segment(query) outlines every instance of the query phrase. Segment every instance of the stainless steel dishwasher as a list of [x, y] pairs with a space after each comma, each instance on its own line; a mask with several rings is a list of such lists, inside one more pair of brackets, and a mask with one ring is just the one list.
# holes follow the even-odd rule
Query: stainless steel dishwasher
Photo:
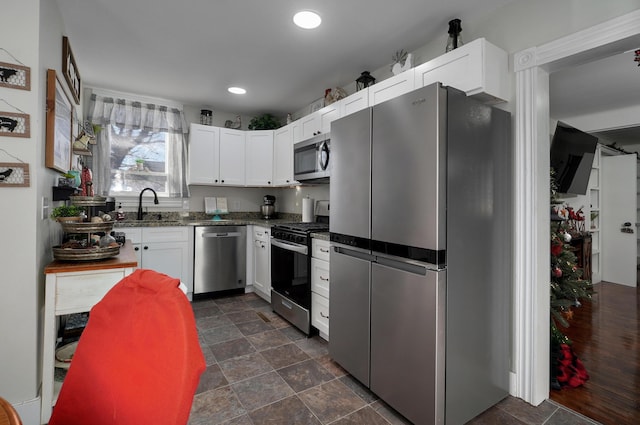
[[244, 288], [246, 284], [246, 226], [195, 226], [194, 248], [194, 294], [199, 294], [234, 289]]

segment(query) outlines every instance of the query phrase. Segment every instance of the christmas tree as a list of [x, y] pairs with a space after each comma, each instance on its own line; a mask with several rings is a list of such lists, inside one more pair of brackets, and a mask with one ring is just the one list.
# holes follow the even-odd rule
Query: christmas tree
[[571, 207], [562, 205], [558, 198], [557, 189], [557, 184], [554, 177], [555, 173], [551, 168], [551, 195], [550, 199], [551, 207], [551, 256], [550, 267], [551, 345], [551, 388], [560, 389], [566, 386], [575, 387], [583, 384], [589, 377], [582, 363], [577, 357], [571, 348], [571, 341], [560, 328], [559, 325], [567, 328], [573, 313], [572, 309], [581, 305], [580, 300], [591, 299], [592, 285], [590, 281], [583, 279], [583, 270], [577, 267], [577, 258], [571, 250], [570, 243], [573, 237], [580, 236], [584, 229], [584, 218], [580, 209], [575, 213]]
[[[550, 282], [551, 290], [551, 333], [552, 341], [559, 344], [570, 343], [569, 339], [560, 329], [558, 325], [569, 327], [568, 319], [572, 316], [572, 308], [580, 306], [580, 300], [591, 299], [592, 285], [590, 281], [583, 279], [583, 270], [577, 267], [577, 258], [571, 250], [569, 243], [573, 237], [580, 236], [579, 231], [580, 227], [575, 225], [576, 221], [585, 223], [580, 210], [576, 213], [569, 207], [561, 207], [557, 192], [557, 184], [554, 177], [555, 173], [552, 168], [550, 181], [551, 191], [551, 276]], [[565, 219], [560, 213], [561, 208], [569, 210], [569, 220]]]

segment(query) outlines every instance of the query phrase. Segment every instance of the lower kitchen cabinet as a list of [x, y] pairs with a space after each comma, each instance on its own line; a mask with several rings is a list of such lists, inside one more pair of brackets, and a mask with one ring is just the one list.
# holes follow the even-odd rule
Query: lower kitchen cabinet
[[320, 336], [328, 341], [329, 339], [329, 303], [330, 285], [329, 274], [330, 270], [329, 255], [329, 242], [324, 240], [313, 238], [312, 243], [311, 276], [311, 288], [312, 292], [311, 307], [311, 325], [319, 330]]
[[188, 287], [188, 296], [191, 297], [193, 292], [192, 270], [193, 264], [193, 254], [190, 248], [189, 238], [193, 227], [185, 226], [173, 226], [171, 227], [151, 227], [129, 228], [123, 229], [127, 238], [132, 241], [134, 251], [137, 257], [139, 268], [151, 269], [178, 279]]
[[269, 302], [271, 299], [271, 270], [270, 263], [271, 259], [270, 238], [270, 229], [265, 227], [257, 226], [253, 226], [253, 288], [257, 295]]

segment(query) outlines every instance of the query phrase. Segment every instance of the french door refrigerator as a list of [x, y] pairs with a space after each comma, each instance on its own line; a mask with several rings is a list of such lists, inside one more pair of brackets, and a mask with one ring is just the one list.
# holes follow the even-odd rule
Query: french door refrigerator
[[463, 424], [507, 396], [510, 353], [510, 314], [512, 161], [509, 114], [466, 97], [463, 93], [436, 83], [332, 122], [332, 170], [330, 192], [331, 219], [329, 355], [372, 391], [415, 424]]

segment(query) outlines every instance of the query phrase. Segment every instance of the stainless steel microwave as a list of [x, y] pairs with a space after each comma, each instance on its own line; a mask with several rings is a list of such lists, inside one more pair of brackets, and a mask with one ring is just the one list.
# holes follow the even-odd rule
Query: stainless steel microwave
[[321, 134], [308, 139], [294, 144], [294, 179], [302, 183], [329, 183], [331, 163], [330, 158], [330, 134]]

